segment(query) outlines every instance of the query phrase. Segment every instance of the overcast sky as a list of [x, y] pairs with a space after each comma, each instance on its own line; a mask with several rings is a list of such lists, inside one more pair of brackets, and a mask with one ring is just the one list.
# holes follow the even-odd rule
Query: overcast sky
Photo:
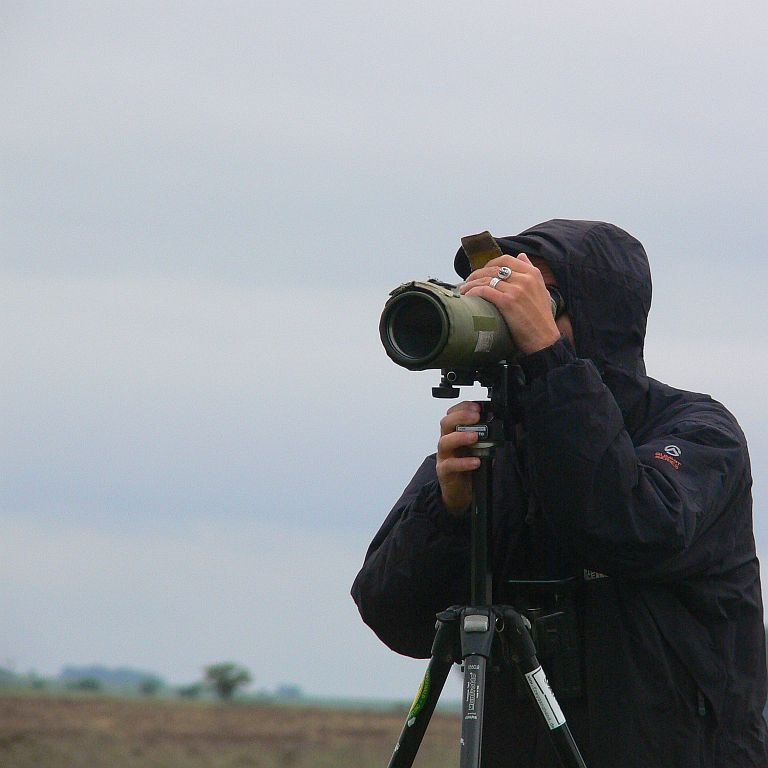
[[2, 205], [0, 285], [0, 459], [1, 664], [52, 675], [66, 664], [130, 665], [182, 684], [199, 679], [204, 664], [231, 659], [251, 669], [257, 690], [291, 682], [316, 695], [413, 697], [425, 665], [390, 653], [361, 622], [347, 593], [370, 539], [424, 455], [433, 450], [445, 403], [430, 398], [437, 373], [409, 373], [390, 363], [379, 343], [377, 321], [389, 290], [408, 279], [454, 279], [451, 262], [461, 236], [487, 229], [505, 236], [552, 217], [610, 220], [639, 237], [651, 257], [655, 293], [647, 343], [648, 373], [675, 386], [709, 392], [736, 413], [751, 443], [759, 552], [768, 559], [768, 442], [765, 337], [766, 92], [768, 9], [764, 2], [495, 2], [89, 2], [8, 2], [0, 9]]

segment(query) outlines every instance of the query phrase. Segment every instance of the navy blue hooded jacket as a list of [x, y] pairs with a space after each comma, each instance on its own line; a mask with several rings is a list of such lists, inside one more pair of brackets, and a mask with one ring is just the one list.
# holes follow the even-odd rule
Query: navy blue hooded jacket
[[[556, 344], [519, 361], [526, 377], [519, 394], [525, 438], [499, 448], [495, 459], [491, 543], [496, 595], [508, 579], [580, 578], [577, 608], [583, 639], [584, 687], [581, 696], [560, 702], [589, 768], [758, 768], [768, 767], [768, 744], [762, 711], [766, 701], [765, 646], [759, 572], [752, 526], [751, 477], [746, 439], [733, 416], [709, 396], [674, 389], [646, 376], [642, 349], [651, 297], [651, 278], [643, 246], [623, 230], [601, 222], [553, 220], [496, 242], [512, 256], [522, 251], [545, 259], [555, 275], [574, 328], [575, 350], [564, 337]], [[468, 601], [469, 522], [449, 516], [442, 503], [432, 455], [425, 460], [373, 540], [351, 592], [365, 621], [392, 650], [414, 657], [429, 657], [437, 611]], [[513, 697], [504, 674], [490, 680], [484, 739], [484, 766], [556, 766], [557, 762], [532, 704]], [[455, 261], [463, 277], [470, 268], [461, 250]]]

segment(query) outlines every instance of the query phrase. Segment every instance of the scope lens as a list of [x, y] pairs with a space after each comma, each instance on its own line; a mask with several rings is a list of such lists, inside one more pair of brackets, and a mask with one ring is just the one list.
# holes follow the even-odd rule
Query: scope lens
[[412, 293], [403, 296], [392, 305], [386, 327], [388, 339], [395, 351], [408, 360], [421, 361], [434, 356], [439, 350], [446, 332], [446, 319], [443, 310], [431, 297], [425, 294]]

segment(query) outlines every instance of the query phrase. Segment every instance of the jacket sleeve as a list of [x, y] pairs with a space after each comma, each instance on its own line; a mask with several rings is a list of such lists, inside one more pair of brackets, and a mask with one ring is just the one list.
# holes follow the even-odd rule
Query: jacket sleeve
[[436, 477], [434, 456], [430, 456], [424, 462], [386, 519], [367, 552], [364, 563], [352, 587], [352, 595], [363, 619], [386, 645], [398, 653], [419, 658], [429, 657], [435, 632], [435, 615], [449, 606], [467, 602], [470, 527], [467, 519], [453, 519], [444, 508]]
[[531, 479], [553, 532], [562, 540], [573, 543], [589, 568], [611, 575], [669, 580], [706, 575], [714, 570], [754, 556], [749, 499], [751, 480], [745, 439], [735, 420], [720, 404], [703, 395], [671, 403], [651, 417], [658, 423], [644, 424], [633, 441], [625, 426], [622, 411], [593, 364], [561, 349], [547, 361], [537, 360], [530, 370], [532, 381], [523, 398]]

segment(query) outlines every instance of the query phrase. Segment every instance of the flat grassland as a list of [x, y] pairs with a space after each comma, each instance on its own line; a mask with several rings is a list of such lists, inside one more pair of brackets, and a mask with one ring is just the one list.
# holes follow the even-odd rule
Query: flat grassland
[[[407, 708], [385, 710], [254, 704], [225, 704], [156, 699], [124, 699], [95, 696], [8, 696], [0, 696], [0, 767], [5, 768], [347, 768], [385, 768], [402, 727]], [[458, 763], [459, 715], [435, 713], [414, 764], [415, 768], [435, 768]]]

